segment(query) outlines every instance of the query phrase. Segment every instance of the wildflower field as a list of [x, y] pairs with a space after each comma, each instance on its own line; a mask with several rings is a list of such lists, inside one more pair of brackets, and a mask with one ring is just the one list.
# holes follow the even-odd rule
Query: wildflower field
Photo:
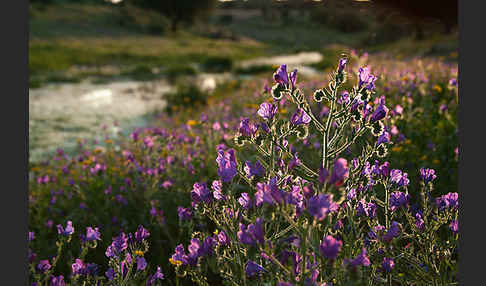
[[29, 265], [31, 285], [450, 285], [457, 284], [458, 198], [457, 189], [458, 131], [457, 120], [458, 99], [457, 66], [434, 59], [390, 60], [374, 61], [356, 53], [350, 53], [338, 61], [330, 74], [307, 79], [283, 63], [261, 78], [229, 81], [208, 96], [206, 104], [188, 104], [174, 105], [156, 115], [150, 125], [132, 130], [129, 136], [106, 134], [104, 144], [97, 146], [80, 140], [77, 153], [68, 155], [60, 148], [53, 157], [29, 167]]

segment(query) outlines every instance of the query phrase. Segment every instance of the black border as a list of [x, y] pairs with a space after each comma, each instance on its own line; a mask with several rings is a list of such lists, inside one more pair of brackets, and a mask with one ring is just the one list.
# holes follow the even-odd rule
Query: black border
[[5, 285], [28, 285], [28, 267], [27, 263], [28, 251], [27, 239], [28, 225], [28, 80], [28, 0], [23, 0], [3, 1], [0, 18], [0, 24], [2, 37], [1, 54], [2, 59], [1, 64], [2, 75], [1, 86], [2, 107], [1, 118], [2, 134], [0, 142], [2, 142], [1, 171], [1, 212], [2, 222], [1, 226], [2, 252], [0, 261], [2, 262], [0, 284]]
[[479, 155], [484, 155], [484, 148], [485, 144], [482, 138], [486, 129], [484, 125], [484, 104], [485, 52], [484, 38], [485, 32], [485, 1], [478, 1], [458, 0], [459, 10], [459, 70], [458, 74], [459, 92], [459, 184], [458, 190], [460, 203], [459, 216], [460, 237], [459, 242], [459, 266], [458, 277], [459, 285], [484, 285], [484, 257], [483, 253], [485, 238], [482, 231], [485, 225], [485, 194], [483, 182], [485, 178], [483, 160]]

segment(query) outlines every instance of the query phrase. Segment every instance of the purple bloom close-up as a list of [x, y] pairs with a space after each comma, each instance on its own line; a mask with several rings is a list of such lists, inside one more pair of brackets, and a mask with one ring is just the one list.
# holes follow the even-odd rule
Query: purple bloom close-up
[[287, 68], [286, 64], [282, 64], [273, 75], [275, 82], [282, 84], [287, 85], [289, 81], [287, 70], [286, 68]]
[[248, 194], [249, 193], [242, 193], [240, 197], [238, 200], [239, 204], [241, 205], [243, 209], [249, 209], [251, 206], [251, 199]]
[[267, 120], [272, 120], [275, 115], [276, 114], [278, 109], [276, 105], [266, 102], [265, 102], [261, 104], [257, 112], [258, 115]]
[[248, 277], [252, 277], [256, 276], [265, 271], [265, 270], [262, 266], [258, 264], [253, 261], [249, 260], [245, 268], [245, 272]]
[[231, 181], [236, 174], [237, 172], [237, 166], [235, 154], [235, 150], [234, 149], [230, 149], [226, 151], [220, 150], [218, 152], [218, 156], [216, 160], [216, 161], [218, 165], [218, 174], [223, 182], [231, 182]]
[[333, 211], [337, 210], [338, 206], [336, 203], [332, 202], [332, 195], [330, 194], [321, 194], [316, 196], [312, 197], [308, 200], [308, 210], [311, 215], [315, 218], [319, 220], [323, 220], [325, 218], [327, 214]]
[[334, 260], [337, 256], [341, 249], [343, 242], [334, 238], [330, 235], [329, 235], [325, 237], [324, 237], [322, 242], [320, 245], [320, 250], [323, 256], [329, 259]]
[[420, 175], [422, 179], [425, 183], [426, 184], [429, 182], [433, 181], [437, 176], [435, 175], [435, 171], [436, 170], [427, 168], [422, 167], [420, 170]]
[[86, 240], [88, 241], [101, 240], [101, 235], [97, 226], [93, 229], [92, 227], [87, 227], [86, 230]]
[[298, 108], [294, 114], [292, 116], [290, 122], [294, 125], [309, 124], [311, 120], [311, 117], [302, 109]]
[[391, 258], [387, 258], [385, 257], [381, 265], [384, 271], [387, 272], [391, 272], [391, 271], [394, 267], [395, 264], [393, 259]]
[[135, 233], [135, 237], [138, 243], [140, 243], [144, 240], [150, 236], [150, 232], [141, 225], [139, 225], [136, 232]]
[[343, 182], [343, 180], [347, 178], [349, 173], [348, 163], [346, 159], [342, 158], [338, 158], [334, 163], [334, 165], [331, 176], [330, 175], [329, 182], [331, 184], [336, 184], [336, 186], [340, 186]]
[[406, 207], [408, 205], [410, 196], [407, 194], [402, 192], [396, 191], [397, 192], [393, 192], [390, 196], [389, 201], [390, 210], [393, 211], [398, 208], [402, 207]]
[[147, 264], [147, 263], [144, 257], [138, 257], [136, 258], [137, 266], [137, 271], [142, 271], [146, 268]]

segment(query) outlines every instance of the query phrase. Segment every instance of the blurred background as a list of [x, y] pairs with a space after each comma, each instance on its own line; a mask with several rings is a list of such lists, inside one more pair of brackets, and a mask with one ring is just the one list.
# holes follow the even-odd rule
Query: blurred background
[[[270, 78], [276, 66], [286, 63], [299, 69], [300, 78], [325, 77], [330, 68], [334, 68], [341, 53], [369, 54], [375, 60], [402, 61], [418, 58], [437, 58], [442, 62], [457, 63], [458, 36], [457, 27], [457, 0], [429, 1], [401, 0], [286, 0], [219, 0], [31, 0], [29, 15], [29, 146], [31, 163], [38, 161], [62, 147], [68, 153], [82, 140], [101, 144], [101, 131], [116, 133], [129, 131], [135, 126], [149, 125], [153, 115], [162, 111], [170, 113], [187, 105], [205, 101], [205, 97], [230, 81], [243, 81], [259, 77]], [[231, 88], [225, 88], [224, 93], [232, 93]]]

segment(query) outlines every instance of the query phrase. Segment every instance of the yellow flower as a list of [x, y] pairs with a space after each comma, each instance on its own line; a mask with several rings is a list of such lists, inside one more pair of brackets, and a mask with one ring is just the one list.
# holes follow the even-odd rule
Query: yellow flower
[[405, 76], [401, 79], [404, 81], [408, 81], [409, 79], [409, 77], [407, 76]]
[[411, 140], [409, 139], [407, 139], [407, 141], [406, 139], [404, 143], [408, 145], [411, 144]]
[[171, 258], [169, 258], [169, 262], [174, 265], [178, 266], [182, 265], [182, 262], [178, 260], [174, 260]]
[[438, 159], [434, 159], [433, 162], [435, 164], [439, 164], [439, 160]]
[[187, 97], [184, 97], [183, 101], [186, 103], [187, 103], [191, 100]]
[[435, 84], [437, 85], [434, 85], [433, 89], [439, 93], [443, 92], [442, 91], [442, 89], [439, 85]]
[[423, 161], [427, 159], [427, 155], [423, 155], [420, 159]]
[[140, 250], [136, 250], [135, 254], [138, 256], [143, 256], [144, 253]]
[[396, 146], [392, 148], [392, 151], [395, 152], [401, 152], [402, 151], [402, 147], [400, 146]]
[[106, 139], [105, 142], [106, 144], [110, 144], [114, 142], [110, 139]]
[[197, 121], [190, 119], [192, 120], [188, 120], [186, 124], [190, 126], [193, 126], [197, 124]]
[[286, 108], [282, 108], [280, 111], [280, 113], [285, 114], [287, 113], [287, 109]]

